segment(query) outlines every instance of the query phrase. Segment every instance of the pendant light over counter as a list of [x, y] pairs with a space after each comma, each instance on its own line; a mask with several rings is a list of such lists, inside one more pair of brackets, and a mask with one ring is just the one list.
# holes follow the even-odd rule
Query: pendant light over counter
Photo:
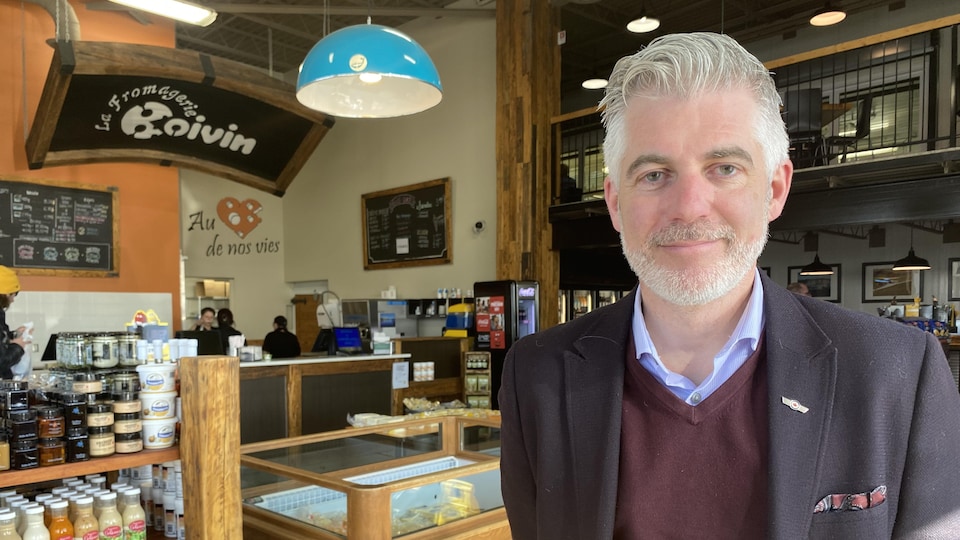
[[910, 240], [910, 248], [907, 256], [896, 261], [891, 270], [898, 271], [930, 270], [931, 266], [927, 260], [916, 255], [913, 246], [913, 228], [911, 225]]
[[367, 23], [343, 28], [327, 35], [310, 50], [300, 68], [296, 90], [296, 98], [307, 107], [338, 117], [357, 118], [387, 118], [414, 114], [434, 107], [442, 100], [442, 86], [434, 63], [424, 49], [407, 35], [395, 29], [370, 23], [369, 18]]
[[813, 262], [801, 268], [799, 274], [803, 276], [815, 276], [832, 275], [834, 272], [831, 266], [821, 262], [817, 253]]

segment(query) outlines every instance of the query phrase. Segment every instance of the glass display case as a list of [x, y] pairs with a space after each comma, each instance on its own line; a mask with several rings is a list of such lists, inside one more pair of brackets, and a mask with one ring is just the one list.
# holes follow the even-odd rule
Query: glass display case
[[511, 538], [500, 490], [499, 451], [499, 418], [444, 417], [420, 419], [252, 444], [241, 446], [241, 484], [245, 530], [260, 537], [376, 540], [402, 537], [413, 539], [470, 538], [474, 533], [485, 538]]

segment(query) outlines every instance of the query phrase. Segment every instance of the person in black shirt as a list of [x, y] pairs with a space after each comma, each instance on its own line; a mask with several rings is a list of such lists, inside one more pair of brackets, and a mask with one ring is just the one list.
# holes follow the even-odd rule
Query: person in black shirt
[[301, 348], [296, 335], [288, 331], [287, 326], [288, 323], [287, 318], [281, 315], [274, 318], [273, 326], [274, 330], [266, 335], [263, 344], [263, 352], [271, 354], [273, 358], [292, 358], [301, 355]]
[[6, 322], [5, 313], [12, 303], [20, 290], [20, 284], [16, 272], [5, 266], [0, 266], [0, 378], [9, 379], [13, 377], [13, 367], [19, 363], [24, 354], [25, 348], [25, 341], [23, 335], [26, 329], [22, 326], [12, 333]]
[[236, 335], [242, 335], [242, 332], [234, 328], [234, 318], [231, 310], [227, 308], [222, 308], [217, 313], [218, 326], [216, 330], [219, 331], [222, 345], [224, 351], [229, 352], [229, 336]]

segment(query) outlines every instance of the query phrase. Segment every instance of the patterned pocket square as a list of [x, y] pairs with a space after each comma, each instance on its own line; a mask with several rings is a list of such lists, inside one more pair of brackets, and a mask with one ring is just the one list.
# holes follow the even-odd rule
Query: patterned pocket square
[[814, 506], [814, 514], [837, 511], [855, 511], [862, 510], [877, 506], [885, 501], [887, 489], [885, 485], [880, 485], [871, 491], [862, 493], [852, 494], [832, 494], [824, 497]]

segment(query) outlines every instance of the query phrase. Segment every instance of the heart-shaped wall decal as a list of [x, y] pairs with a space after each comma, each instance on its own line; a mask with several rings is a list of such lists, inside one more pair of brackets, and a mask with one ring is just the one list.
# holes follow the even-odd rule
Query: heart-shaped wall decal
[[223, 223], [237, 234], [240, 238], [244, 238], [260, 224], [262, 220], [257, 214], [261, 211], [262, 206], [258, 201], [251, 199], [247, 199], [241, 202], [232, 197], [227, 197], [220, 200], [217, 206], [217, 212], [219, 217]]

